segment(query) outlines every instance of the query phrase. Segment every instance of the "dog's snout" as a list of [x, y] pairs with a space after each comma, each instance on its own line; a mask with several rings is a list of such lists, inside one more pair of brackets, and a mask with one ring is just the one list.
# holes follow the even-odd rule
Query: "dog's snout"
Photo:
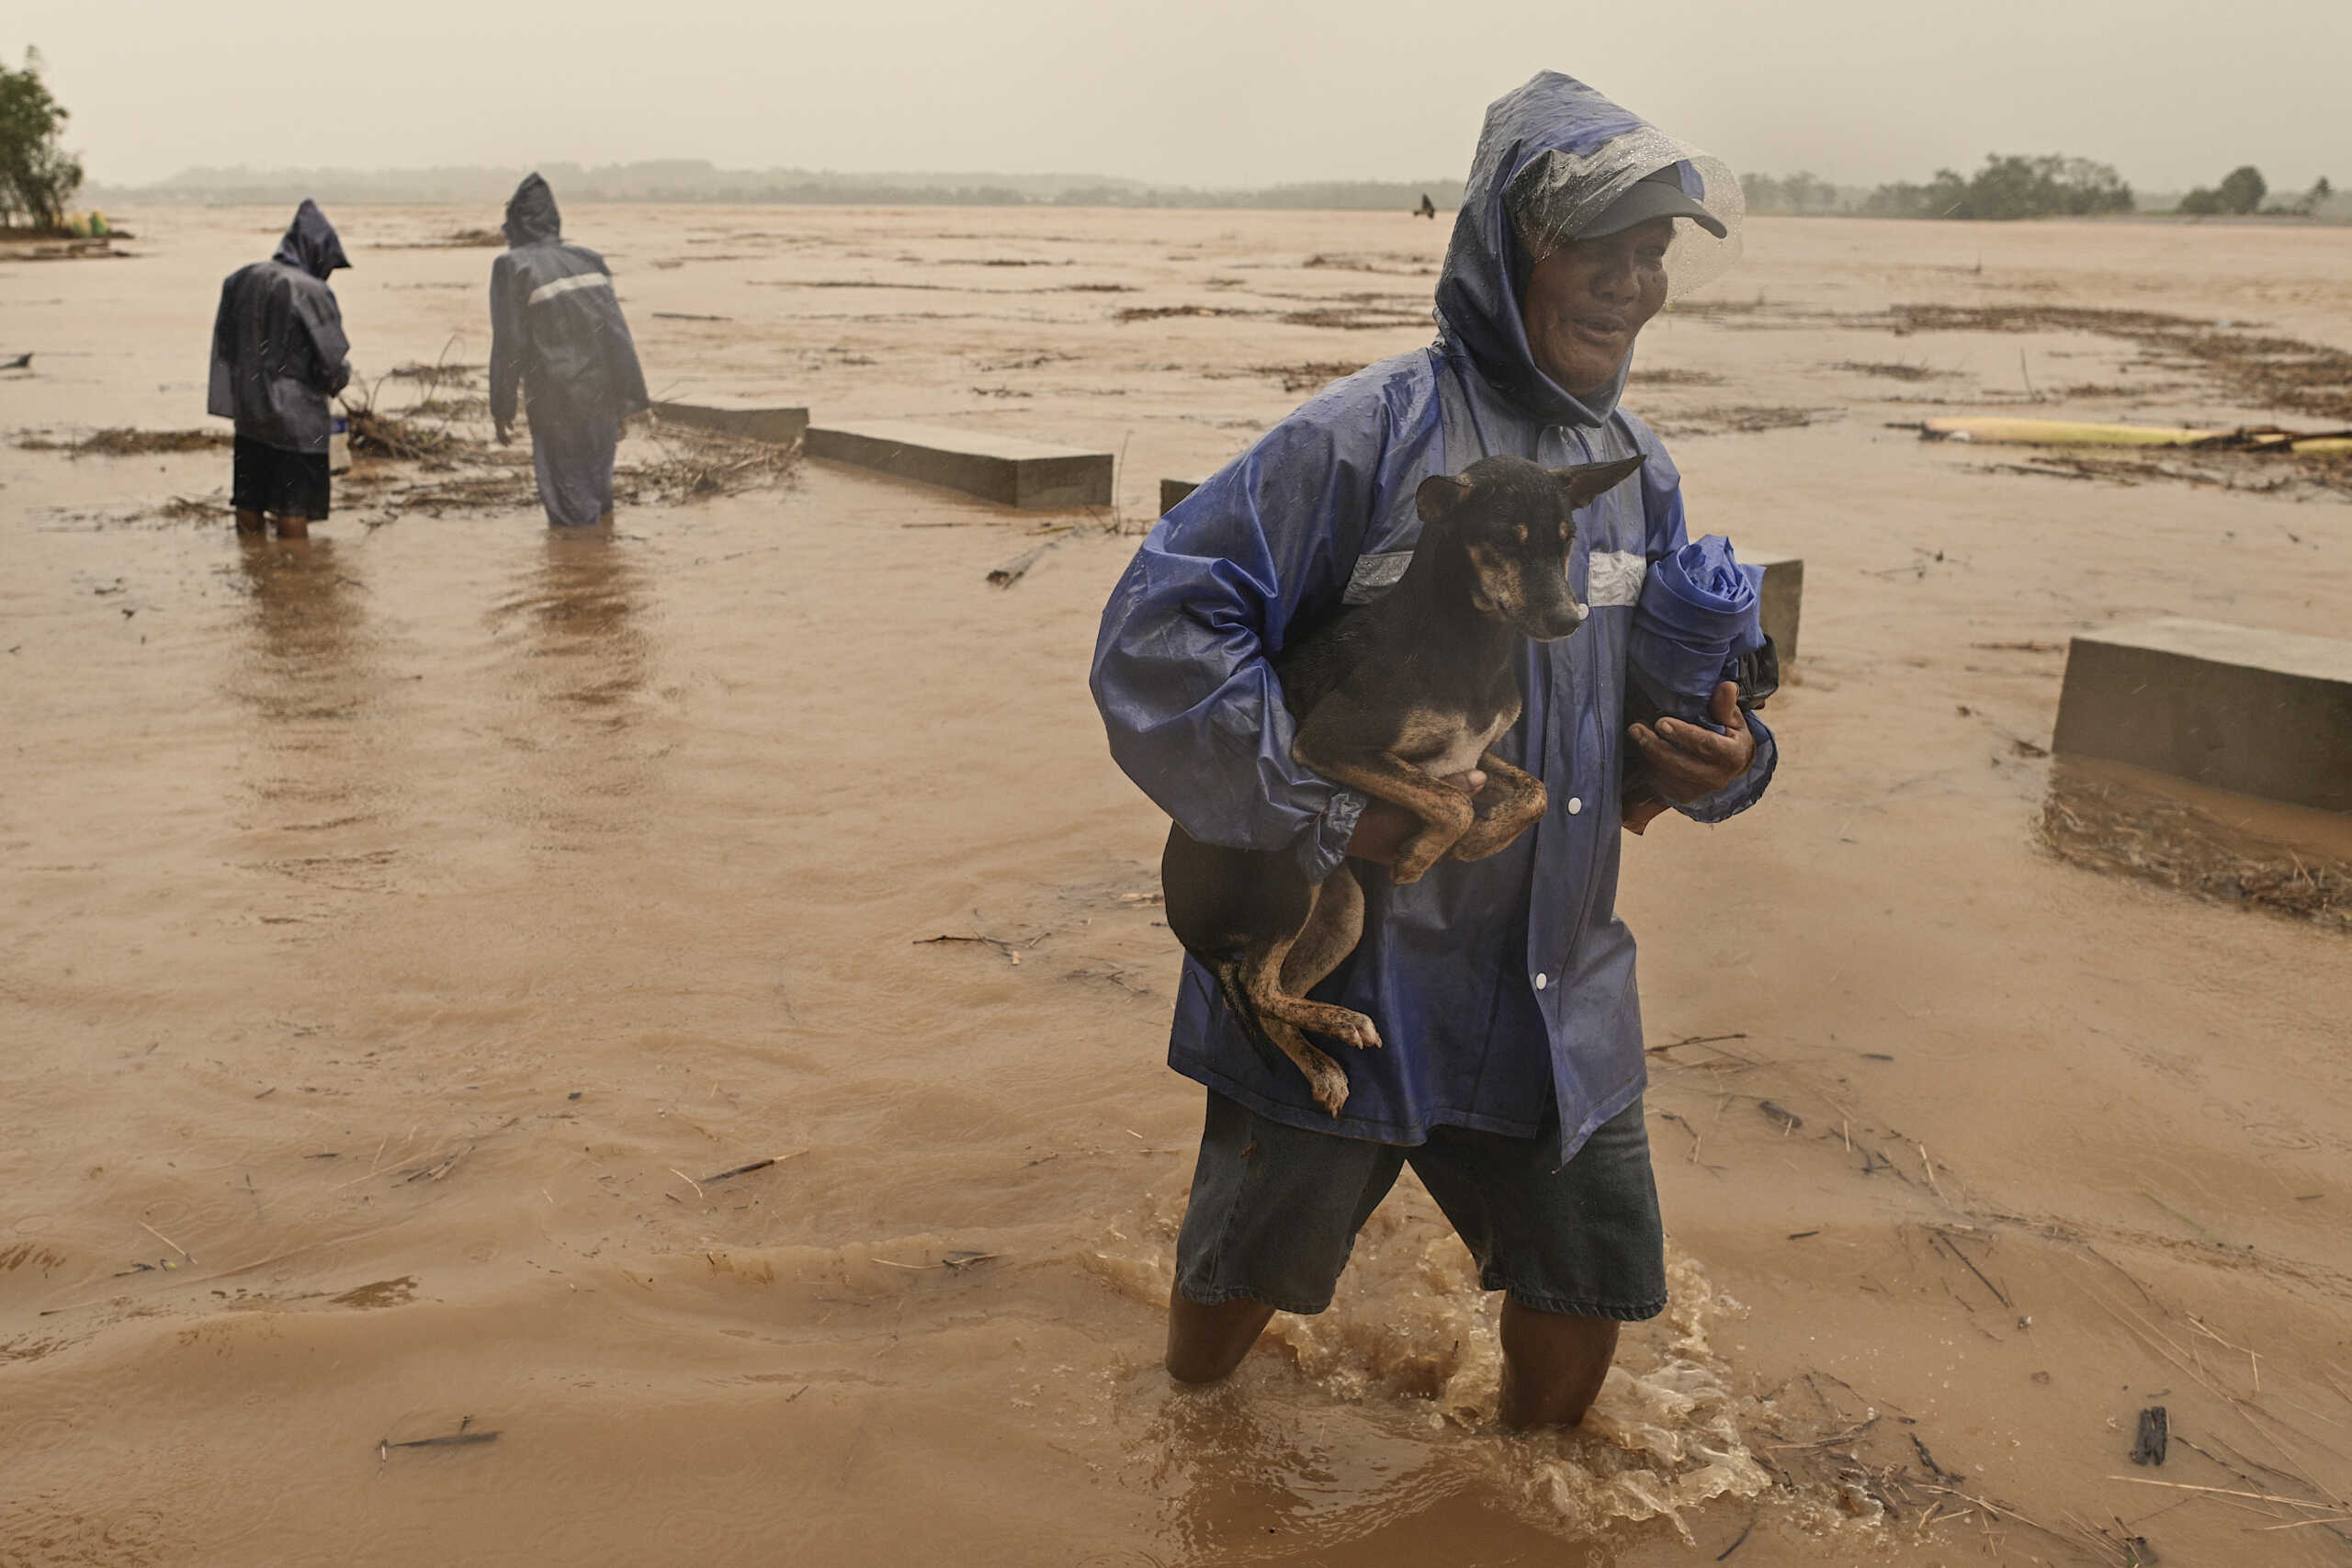
[[1552, 610], [1544, 616], [1543, 640], [1557, 640], [1571, 635], [1578, 629], [1589, 617], [1589, 608], [1582, 604], [1570, 600], [1564, 604]]

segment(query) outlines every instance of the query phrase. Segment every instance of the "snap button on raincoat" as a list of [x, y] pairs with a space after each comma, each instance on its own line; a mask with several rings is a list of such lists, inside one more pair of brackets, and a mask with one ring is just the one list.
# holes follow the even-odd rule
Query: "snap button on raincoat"
[[[1503, 205], [1510, 179], [1546, 151], [1566, 150], [1602, 184], [1626, 186], [1669, 163], [1677, 145], [1586, 85], [1547, 72], [1491, 107], [1436, 295], [1440, 336], [1432, 347], [1385, 360], [1324, 389], [1168, 513], [1147, 538], [1105, 607], [1091, 677], [1115, 761], [1169, 815], [1201, 840], [1262, 851], [1293, 847], [1317, 876], [1337, 865], [1364, 802], [1292, 759], [1293, 730], [1270, 660], [1294, 629], [1393, 585], [1419, 535], [1414, 491], [1423, 479], [1506, 451], [1556, 467], [1646, 454], [1641, 473], [1577, 515], [1570, 577], [1593, 615], [1573, 637], [1522, 651], [1523, 717], [1497, 751], [1547, 782], [1549, 814], [1505, 852], [1479, 863], [1445, 862], [1408, 887], [1369, 874], [1366, 931], [1353, 955], [1313, 994], [1372, 1016], [1386, 1047], [1342, 1054], [1351, 1096], [1337, 1121], [1311, 1101], [1304, 1077], [1253, 1053], [1203, 967], [1186, 959], [1169, 1050], [1172, 1068], [1279, 1122], [1385, 1142], [1418, 1145], [1440, 1123], [1532, 1137], [1556, 1096], [1562, 1163], [1602, 1123], [1636, 1100], [1645, 1083], [1633, 937], [1616, 915], [1625, 644], [1647, 564], [1688, 543], [1679, 473], [1653, 432], [1616, 404], [1623, 380], [1582, 401], [1555, 385], [1534, 362], [1521, 322], [1520, 289], [1530, 265]], [[1771, 732], [1751, 714], [1758, 751], [1748, 772], [1718, 795], [1681, 808], [1702, 823], [1727, 818], [1761, 796], [1777, 761]]]
[[348, 347], [337, 302], [327, 281], [332, 272], [350, 265], [334, 227], [313, 202], [303, 200], [272, 259], [243, 267], [224, 280], [212, 334], [207, 412], [233, 420], [238, 435], [290, 452], [322, 453], [327, 450], [331, 427], [327, 400], [349, 383]]

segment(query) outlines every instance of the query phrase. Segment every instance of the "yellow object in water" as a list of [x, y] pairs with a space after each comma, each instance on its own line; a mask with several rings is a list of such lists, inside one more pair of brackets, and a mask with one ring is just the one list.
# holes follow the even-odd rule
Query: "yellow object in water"
[[2352, 453], [2352, 435], [2335, 434], [2307, 436], [2278, 430], [2210, 430], [2002, 417], [1963, 417], [1926, 419], [1921, 427], [1926, 437], [1992, 444], [2063, 446], [2179, 447], [2211, 444], [2249, 450], [2286, 449], [2298, 454]]

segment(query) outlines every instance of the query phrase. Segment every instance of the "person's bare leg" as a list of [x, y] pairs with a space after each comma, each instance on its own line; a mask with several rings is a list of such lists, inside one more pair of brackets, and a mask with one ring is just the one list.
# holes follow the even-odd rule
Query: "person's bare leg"
[[1180, 1382], [1195, 1384], [1219, 1382], [1238, 1366], [1275, 1311], [1271, 1305], [1243, 1297], [1209, 1306], [1190, 1301], [1178, 1290], [1171, 1290], [1165, 1365], [1170, 1375]]
[[273, 519], [277, 537], [284, 539], [307, 538], [309, 535], [309, 521], [304, 518], [289, 516], [277, 516]]
[[1616, 1320], [1544, 1312], [1525, 1307], [1507, 1296], [1501, 1313], [1500, 1336], [1504, 1357], [1498, 1416], [1504, 1427], [1517, 1431], [1540, 1427], [1573, 1427], [1579, 1423], [1599, 1393], [1614, 1355], [1621, 1325]]
[[236, 534], [249, 536], [259, 536], [266, 532], [266, 525], [264, 513], [257, 510], [239, 508], [234, 511]]

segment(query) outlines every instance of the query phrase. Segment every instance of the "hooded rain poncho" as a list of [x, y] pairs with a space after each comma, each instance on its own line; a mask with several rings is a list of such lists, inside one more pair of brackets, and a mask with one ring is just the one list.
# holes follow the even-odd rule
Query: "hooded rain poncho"
[[327, 281], [332, 272], [350, 265], [334, 227], [312, 201], [303, 200], [272, 259], [238, 269], [222, 285], [212, 339], [208, 402], [209, 414], [233, 419], [238, 435], [285, 450], [305, 454], [326, 452], [331, 426], [327, 400], [349, 382], [348, 347], [337, 302]]
[[503, 226], [510, 248], [493, 262], [491, 298], [493, 333], [490, 396], [493, 418], [504, 424], [516, 418], [518, 389], [527, 394], [534, 426], [576, 418], [624, 418], [650, 406], [643, 374], [604, 257], [592, 249], [562, 241], [558, 206], [545, 180], [535, 173], [523, 180], [508, 205]]
[[[1496, 750], [1547, 783], [1548, 816], [1503, 852], [1479, 863], [1443, 862], [1411, 886], [1368, 875], [1365, 931], [1351, 957], [1312, 994], [1369, 1014], [1388, 1043], [1381, 1050], [1342, 1053], [1351, 1094], [1337, 1121], [1315, 1105], [1295, 1069], [1269, 1066], [1250, 1046], [1201, 964], [1186, 960], [1169, 1050], [1173, 1068], [1278, 1122], [1397, 1144], [1418, 1144], [1439, 1123], [1532, 1137], [1556, 1100], [1561, 1162], [1643, 1091], [1645, 1074], [1632, 934], [1615, 914], [1627, 637], [1648, 565], [1687, 544], [1679, 472], [1648, 426], [1616, 405], [1624, 377], [1583, 400], [1556, 386], [1534, 361], [1521, 326], [1520, 291], [1530, 266], [1505, 207], [1510, 181], [1547, 151], [1555, 176], [1581, 165], [1608, 187], [1591, 195], [1595, 210], [1681, 149], [1582, 83], [1547, 72], [1491, 106], [1437, 292], [1438, 342], [1373, 366], [1321, 391], [1167, 514], [1148, 537], [1109, 599], [1093, 659], [1092, 686], [1116, 761], [1168, 814], [1203, 841], [1258, 850], [1293, 849], [1317, 878], [1338, 864], [1364, 802], [1293, 759], [1293, 728], [1270, 660], [1293, 630], [1395, 583], [1419, 536], [1416, 486], [1490, 454], [1514, 453], [1555, 468], [1645, 454], [1642, 471], [1577, 515], [1570, 580], [1593, 614], [1572, 637], [1521, 648], [1522, 719]], [[1748, 772], [1718, 795], [1680, 807], [1701, 822], [1723, 820], [1759, 798], [1776, 764], [1771, 732], [1751, 718], [1758, 749]], [[1705, 195], [1736, 218], [1736, 188]], [[1705, 180], [1691, 162], [1685, 188]]]

